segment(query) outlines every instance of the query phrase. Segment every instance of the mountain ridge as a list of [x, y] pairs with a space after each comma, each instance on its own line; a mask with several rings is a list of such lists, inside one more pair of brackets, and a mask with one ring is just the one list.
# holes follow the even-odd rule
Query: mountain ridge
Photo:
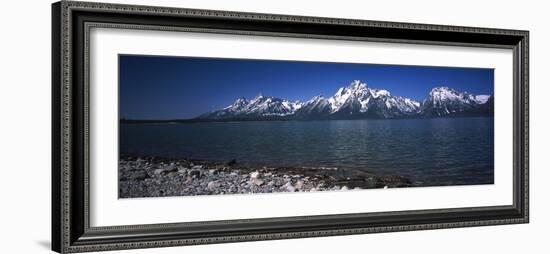
[[304, 102], [287, 100], [270, 96], [259, 95], [249, 100], [243, 97], [239, 98], [232, 104], [224, 108], [205, 113], [192, 119], [196, 121], [267, 120], [295, 120], [350, 119], [366, 119], [370, 118], [387, 119], [439, 117], [468, 116], [493, 116], [494, 100], [494, 95], [476, 95], [466, 92], [459, 92], [447, 86], [434, 87], [428, 94], [426, 98], [421, 102], [409, 98], [398, 96], [393, 96], [388, 90], [371, 88], [365, 83], [359, 80], [355, 80], [347, 86], [339, 88], [333, 96], [327, 98], [321, 95], [316, 96]]

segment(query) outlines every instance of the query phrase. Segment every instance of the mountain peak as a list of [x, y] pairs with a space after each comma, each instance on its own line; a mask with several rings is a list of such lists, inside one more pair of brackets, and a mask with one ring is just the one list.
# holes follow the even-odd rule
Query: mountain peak
[[356, 90], [362, 90], [367, 88], [368, 87], [366, 83], [362, 82], [360, 81], [362, 80], [355, 80], [351, 82], [351, 84], [346, 88]]
[[460, 93], [453, 89], [446, 86], [439, 86], [441, 87], [436, 87], [431, 90], [428, 95], [428, 99], [431, 100], [443, 101], [452, 100], [466, 100], [469, 94], [465, 93]]
[[318, 95], [316, 96], [315, 96], [311, 99], [309, 100], [311, 101], [315, 101], [324, 99], [324, 96], [322, 95]]
[[412, 99], [396, 96], [392, 96], [388, 90], [371, 88], [365, 83], [359, 80], [354, 80], [347, 86], [341, 87], [333, 96], [325, 97], [318, 95], [306, 101], [292, 101], [276, 97], [266, 96], [260, 93], [254, 98], [249, 100], [243, 97], [239, 98], [231, 105], [223, 109], [202, 115], [198, 118], [207, 119], [227, 120], [236, 119], [259, 119], [270, 120], [293, 119], [347, 119], [370, 118], [398, 118], [421, 117], [437, 117], [451, 115], [492, 115], [492, 96], [484, 95], [476, 95], [465, 92], [459, 92], [447, 86], [441, 86], [431, 89], [426, 99], [421, 103]]
[[479, 104], [483, 104], [487, 102], [490, 99], [491, 95], [477, 95], [476, 94], [475, 99]]
[[369, 89], [366, 83], [362, 82], [359, 80], [354, 80], [347, 86], [339, 88], [337, 92], [334, 95], [335, 97], [348, 96], [352, 94], [361, 94], [367, 92]]
[[237, 109], [241, 109], [250, 103], [249, 102], [245, 97], [240, 97], [232, 104], [224, 108], [226, 110], [231, 109], [235, 110]]
[[239, 102], [239, 103], [242, 102], [248, 102], [248, 101], [245, 97], [241, 97], [239, 98], [235, 101], [236, 103]]
[[431, 89], [430, 94], [438, 92], [449, 92], [458, 93], [457, 91], [447, 86], [438, 86], [440, 87], [435, 87]]
[[424, 100], [421, 110], [423, 115], [430, 116], [462, 115], [474, 114], [487, 114], [491, 113], [489, 106], [482, 108], [479, 106], [484, 104], [489, 100], [489, 96], [483, 95], [474, 95], [467, 92], [459, 92], [446, 86], [434, 87], [430, 92], [427, 99]]

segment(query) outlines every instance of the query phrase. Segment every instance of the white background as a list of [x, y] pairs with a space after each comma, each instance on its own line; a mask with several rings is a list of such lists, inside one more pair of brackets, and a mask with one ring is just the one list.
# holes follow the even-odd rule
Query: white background
[[[483, 206], [511, 205], [513, 186], [512, 136], [513, 66], [512, 49], [483, 49], [467, 47], [455, 47], [306, 39], [157, 31], [127, 30], [98, 28], [92, 30], [90, 40], [91, 63], [90, 82], [90, 124], [90, 167], [91, 226], [104, 226], [236, 219], [333, 214]], [[495, 155], [494, 184], [486, 185], [419, 188], [405, 188], [334, 192], [324, 192], [289, 194], [239, 195], [129, 199], [118, 199], [117, 191], [118, 141], [118, 113], [115, 109], [118, 105], [118, 56], [122, 54], [217, 57], [364, 63], [494, 68], [495, 97], [500, 98], [495, 105]]]
[[[550, 81], [546, 70], [550, 65], [550, 33], [546, 25], [548, 8], [543, 1], [422, 1], [375, 1], [371, 2], [345, 0], [333, 1], [277, 0], [253, 1], [237, 0], [227, 1], [219, 0], [175, 1], [119, 1], [126, 2], [226, 10], [245, 11], [397, 21], [523, 29], [531, 30], [531, 208], [531, 224], [362, 235], [228, 244], [127, 251], [122, 253], [246, 253], [337, 253], [350, 251], [396, 253], [506, 253], [510, 252], [545, 253], [549, 249], [543, 240], [547, 240], [547, 232], [550, 225], [550, 203], [547, 196], [550, 191], [547, 150], [549, 139], [550, 122], [547, 118], [546, 94], [550, 93]], [[2, 240], [0, 253], [48, 253], [50, 234], [50, 36], [50, 1], [11, 1], [3, 4], [4, 13], [0, 16], [2, 37], [0, 60], [3, 69], [0, 75], [0, 107], [2, 119], [0, 142], [2, 156], [0, 190], [2, 201], [0, 228]]]

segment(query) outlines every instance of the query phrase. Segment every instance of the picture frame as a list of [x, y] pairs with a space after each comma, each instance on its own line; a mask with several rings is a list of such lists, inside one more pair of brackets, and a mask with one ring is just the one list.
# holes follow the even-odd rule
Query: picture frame
[[[529, 31], [390, 22], [264, 14], [116, 4], [62, 1], [52, 4], [52, 250], [63, 253], [115, 250], [250, 241], [418, 230], [529, 223]], [[190, 31], [195, 32], [335, 40], [343, 41], [375, 42], [435, 46], [455, 46], [475, 48], [494, 48], [511, 50], [513, 55], [513, 111], [507, 113], [513, 115], [513, 166], [513, 205], [506, 205], [356, 213], [224, 220], [103, 226], [91, 226], [90, 219], [92, 205], [90, 187], [91, 182], [90, 173], [90, 68], [89, 61], [90, 47], [89, 32], [92, 27], [181, 32]]]

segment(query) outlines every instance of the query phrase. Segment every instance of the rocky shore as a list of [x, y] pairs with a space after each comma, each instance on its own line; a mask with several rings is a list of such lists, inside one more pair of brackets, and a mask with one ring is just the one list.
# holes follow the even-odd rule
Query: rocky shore
[[208, 195], [290, 192], [300, 192], [384, 188], [405, 187], [414, 186], [406, 177], [394, 175], [381, 176], [358, 170], [347, 170], [332, 168], [271, 167], [253, 168], [241, 166], [235, 161], [223, 162], [145, 157], [121, 156], [119, 163], [119, 198], [147, 197]]

